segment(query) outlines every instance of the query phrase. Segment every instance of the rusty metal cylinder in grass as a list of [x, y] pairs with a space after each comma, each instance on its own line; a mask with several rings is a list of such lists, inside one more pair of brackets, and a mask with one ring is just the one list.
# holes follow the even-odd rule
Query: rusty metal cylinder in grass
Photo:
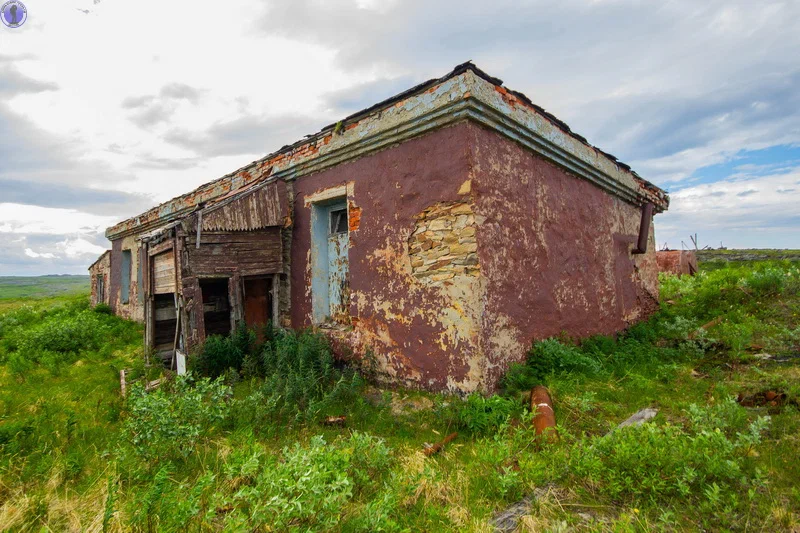
[[548, 391], [544, 386], [538, 385], [532, 389], [530, 406], [531, 411], [535, 413], [533, 420], [536, 436], [543, 435], [543, 438], [550, 440], [557, 438], [556, 425], [555, 416], [551, 399]]

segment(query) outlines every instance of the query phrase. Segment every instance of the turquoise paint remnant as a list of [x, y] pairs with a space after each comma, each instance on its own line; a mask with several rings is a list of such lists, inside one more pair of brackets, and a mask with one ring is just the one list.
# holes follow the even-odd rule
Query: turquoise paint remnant
[[[349, 297], [349, 273], [348, 262], [349, 236], [347, 230], [347, 206], [345, 198], [337, 198], [311, 204], [311, 280], [312, 316], [314, 323], [319, 324], [331, 318], [335, 319], [348, 311], [347, 304]], [[332, 231], [331, 213], [344, 210], [344, 232]]]

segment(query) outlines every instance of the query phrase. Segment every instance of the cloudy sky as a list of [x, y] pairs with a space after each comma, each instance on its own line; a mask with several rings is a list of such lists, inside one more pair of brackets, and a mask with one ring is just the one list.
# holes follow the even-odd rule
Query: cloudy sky
[[671, 211], [656, 218], [657, 242], [677, 247], [696, 231], [702, 244], [732, 247], [800, 247], [800, 1], [738, 0], [576, 0], [544, 1], [400, 0], [142, 1], [122, 0], [25, 0], [29, 20], [17, 30], [0, 26], [0, 276], [82, 272], [107, 245], [103, 228], [239, 167], [353, 112], [470, 60], [567, 122], [572, 128], [672, 194]]

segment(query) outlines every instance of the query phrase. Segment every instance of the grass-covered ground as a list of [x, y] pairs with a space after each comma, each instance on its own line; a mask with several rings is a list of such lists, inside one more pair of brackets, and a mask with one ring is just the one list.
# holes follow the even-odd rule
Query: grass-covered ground
[[12, 299], [19, 300], [24, 299], [50, 297], [88, 293], [90, 280], [89, 275], [49, 275], [32, 277], [14, 276], [8, 277], [0, 275], [0, 304], [8, 304], [7, 300]]
[[[358, 372], [333, 362], [324, 340], [310, 333], [266, 332], [261, 343], [246, 331], [210, 341], [194, 361], [192, 379], [168, 379], [158, 391], [145, 392], [140, 384], [160, 371], [143, 367], [139, 326], [88, 308], [86, 295], [16, 303], [0, 310], [0, 531], [490, 531], [493, 515], [529, 495], [534, 498], [519, 522], [519, 531], [800, 530], [800, 270], [790, 263], [766, 262], [737, 266], [734, 262], [691, 278], [662, 280], [662, 311], [618, 338], [593, 338], [578, 345], [565, 338], [534, 345], [529, 361], [510, 370], [502, 395], [465, 400], [404, 390], [384, 391], [368, 385], [369, 363]], [[524, 392], [537, 382], [548, 385], [554, 400], [560, 438], [552, 441], [537, 440], [532, 430]], [[609, 432], [621, 421], [643, 407], [658, 407], [659, 415], [649, 424]], [[428, 458], [422, 450], [456, 430], [460, 435], [440, 453]], [[126, 401], [119, 397], [119, 370], [126, 367], [133, 383]], [[348, 417], [343, 426], [323, 424], [332, 414]]]
[[726, 262], [730, 261], [739, 262], [777, 260], [783, 260], [800, 261], [800, 250], [796, 249], [704, 249], [696, 252], [699, 261], [704, 262]]

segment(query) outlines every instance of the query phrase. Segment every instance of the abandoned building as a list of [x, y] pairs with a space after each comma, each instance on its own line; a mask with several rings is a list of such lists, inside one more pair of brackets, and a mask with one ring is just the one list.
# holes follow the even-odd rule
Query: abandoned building
[[439, 79], [429, 81], [353, 115], [249, 165], [107, 229], [113, 248], [93, 265], [93, 303], [107, 302], [116, 314], [145, 323], [145, 343], [159, 353], [190, 352], [211, 334], [227, 334], [241, 321], [253, 327], [271, 321], [285, 328], [319, 327], [352, 357], [373, 353], [384, 380], [409, 386], [458, 392], [493, 389], [510, 363], [524, 359], [532, 341], [565, 333], [576, 338], [617, 332], [652, 313], [658, 305], [658, 274], [652, 224], [653, 215], [668, 209], [669, 196], [610, 155], [596, 148], [555, 117], [468, 62]]
[[698, 264], [696, 254], [693, 250], [665, 250], [657, 251], [656, 255], [659, 271], [679, 276], [686, 275], [695, 275], [698, 271]]

